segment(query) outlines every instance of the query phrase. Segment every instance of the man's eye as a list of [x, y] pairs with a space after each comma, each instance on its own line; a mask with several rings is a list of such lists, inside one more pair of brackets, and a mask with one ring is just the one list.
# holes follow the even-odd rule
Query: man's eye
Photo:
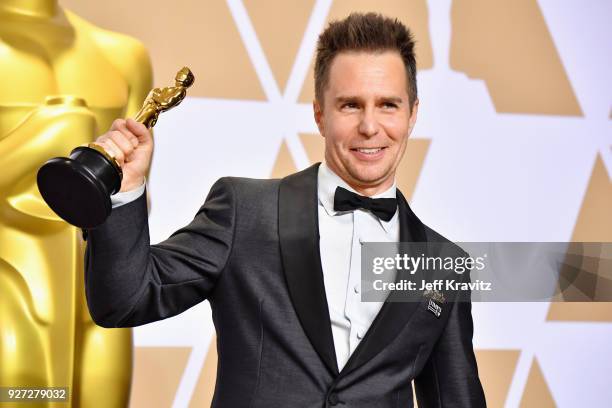
[[358, 107], [357, 103], [351, 102], [347, 102], [342, 105], [342, 109], [354, 109], [358, 108]]
[[397, 104], [392, 102], [384, 102], [383, 105], [384, 108], [389, 109], [397, 108]]

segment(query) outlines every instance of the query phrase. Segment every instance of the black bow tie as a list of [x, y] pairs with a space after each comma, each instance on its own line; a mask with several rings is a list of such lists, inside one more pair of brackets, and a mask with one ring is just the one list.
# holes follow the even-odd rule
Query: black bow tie
[[334, 211], [351, 211], [359, 208], [368, 210], [382, 220], [389, 221], [393, 218], [397, 208], [397, 200], [394, 198], [381, 198], [373, 199], [369, 197], [359, 195], [341, 187], [337, 187], [335, 192], [334, 201]]

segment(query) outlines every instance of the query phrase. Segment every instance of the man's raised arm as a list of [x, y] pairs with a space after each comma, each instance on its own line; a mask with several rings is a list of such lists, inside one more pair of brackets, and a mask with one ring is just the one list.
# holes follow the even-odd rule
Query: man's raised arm
[[[204, 204], [199, 210], [191, 223], [172, 234], [166, 241], [150, 246], [146, 194], [142, 194], [135, 200], [114, 208], [108, 219], [101, 225], [89, 231], [85, 259], [85, 279], [87, 303], [93, 320], [99, 325], [105, 327], [131, 327], [166, 318], [180, 313], [205, 299], [209, 296], [226, 264], [231, 252], [235, 221], [235, 199], [230, 179], [222, 178], [213, 185]], [[110, 131], [95, 141], [101, 145], [120, 162], [124, 175], [120, 192], [127, 192], [141, 186], [151, 161], [153, 142], [149, 131], [143, 125], [131, 120], [116, 120]]]

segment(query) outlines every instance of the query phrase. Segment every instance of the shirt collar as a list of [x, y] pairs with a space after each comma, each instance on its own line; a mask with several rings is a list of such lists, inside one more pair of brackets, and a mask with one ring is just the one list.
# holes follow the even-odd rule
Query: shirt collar
[[[335, 216], [338, 212], [334, 210], [334, 197], [336, 189], [339, 186], [357, 194], [361, 194], [356, 191], [334, 172], [324, 162], [319, 166], [318, 173], [318, 197], [319, 201], [323, 206], [328, 215]], [[395, 180], [390, 188], [383, 192], [373, 196], [370, 198], [396, 198], [396, 192], [397, 188]], [[377, 218], [379, 222], [385, 231], [388, 232], [390, 227], [390, 223], [394, 222], [398, 216], [397, 210], [394, 216], [390, 221], [384, 221]]]

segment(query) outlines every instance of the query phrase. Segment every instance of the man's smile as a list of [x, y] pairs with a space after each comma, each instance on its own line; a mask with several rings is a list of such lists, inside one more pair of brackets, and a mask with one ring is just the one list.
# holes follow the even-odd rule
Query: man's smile
[[351, 148], [350, 151], [360, 160], [370, 161], [374, 161], [380, 159], [384, 155], [385, 151], [388, 147], [387, 145], [383, 147], [363, 148]]

